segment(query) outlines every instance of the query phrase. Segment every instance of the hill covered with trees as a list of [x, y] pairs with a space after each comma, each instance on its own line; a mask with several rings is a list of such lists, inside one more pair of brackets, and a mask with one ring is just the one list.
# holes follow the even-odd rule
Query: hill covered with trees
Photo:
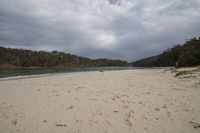
[[149, 67], [156, 66], [174, 66], [183, 67], [200, 65], [200, 36], [197, 40], [197, 38], [193, 38], [187, 41], [182, 45], [176, 45], [164, 51], [162, 54], [150, 57], [140, 60], [133, 62], [133, 66]]
[[92, 59], [78, 56], [64, 53], [65, 52], [51, 51], [53, 52], [39, 51], [33, 51], [29, 50], [17, 49], [8, 48], [0, 47], [0, 68], [17, 67], [104, 67], [119, 66], [117, 67], [131, 66], [131, 64], [125, 61], [118, 60], [104, 59]]

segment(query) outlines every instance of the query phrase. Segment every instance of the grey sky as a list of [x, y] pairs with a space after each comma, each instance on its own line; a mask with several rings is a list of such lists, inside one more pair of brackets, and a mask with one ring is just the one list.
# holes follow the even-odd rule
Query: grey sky
[[58, 50], [92, 58], [105, 58], [120, 59], [132, 61], [138, 59], [148, 56], [154, 55], [159, 53], [175, 44], [182, 43], [187, 39], [200, 36], [200, 0], [12, 0], [0, 0], [0, 46], [19, 48], [23, 48], [35, 50]]

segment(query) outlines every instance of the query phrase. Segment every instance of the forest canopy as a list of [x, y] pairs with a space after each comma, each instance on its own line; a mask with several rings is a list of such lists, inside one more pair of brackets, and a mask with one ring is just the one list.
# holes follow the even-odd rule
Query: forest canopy
[[108, 67], [115, 66], [119, 67], [130, 66], [131, 64], [125, 61], [118, 60], [104, 59], [92, 59], [78, 56], [67, 53], [55, 51], [50, 52], [42, 51], [33, 51], [29, 50], [17, 49], [8, 48], [0, 47], [0, 67], [2, 68], [15, 67]]
[[198, 38], [193, 38], [189, 40], [188, 40], [182, 45], [174, 45], [173, 47], [166, 50], [162, 53], [162, 54], [146, 58], [133, 62], [133, 66], [151, 67], [156, 66], [172, 66], [183, 67], [200, 65], [200, 37]]

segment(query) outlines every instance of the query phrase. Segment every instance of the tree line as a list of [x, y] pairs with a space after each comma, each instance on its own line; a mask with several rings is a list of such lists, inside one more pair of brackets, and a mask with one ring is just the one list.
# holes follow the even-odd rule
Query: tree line
[[17, 49], [0, 47], [0, 67], [2, 68], [15, 67], [108, 67], [115, 66], [119, 67], [130, 66], [131, 64], [125, 61], [118, 60], [104, 59], [92, 59], [75, 55], [70, 55], [72, 54], [62, 52], [54, 51], [50, 52], [42, 51], [34, 51], [21, 49]]
[[193, 38], [189, 40], [188, 40], [182, 45], [175, 45], [171, 48], [169, 48], [162, 53], [162, 54], [150, 57], [140, 60], [133, 62], [133, 66], [151, 67], [154, 66], [172, 66], [183, 67], [200, 65], [200, 37], [198, 38]]

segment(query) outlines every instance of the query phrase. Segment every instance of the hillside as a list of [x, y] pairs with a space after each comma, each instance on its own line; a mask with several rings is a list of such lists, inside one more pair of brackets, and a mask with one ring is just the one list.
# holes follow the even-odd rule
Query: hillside
[[102, 67], [119, 66], [117, 67], [126, 66], [130, 66], [130, 64], [128, 62], [119, 60], [103, 59], [91, 59], [74, 55], [63, 53], [65, 52], [60, 52], [54, 51], [50, 52], [42, 51], [33, 51], [29, 50], [17, 49], [8, 48], [0, 47], [0, 68], [17, 67]]
[[151, 67], [155, 66], [155, 62], [157, 61], [158, 57], [159, 56], [150, 56], [152, 57], [148, 57], [137, 61], [133, 62], [133, 66], [145, 67], [149, 66], [147, 67]]
[[182, 45], [176, 45], [171, 48], [168, 49], [161, 54], [159, 55], [146, 58], [133, 62], [133, 66], [149, 67], [156, 66], [176, 66], [183, 67], [200, 65], [200, 36], [197, 40], [197, 38], [193, 38], [187, 41]]

